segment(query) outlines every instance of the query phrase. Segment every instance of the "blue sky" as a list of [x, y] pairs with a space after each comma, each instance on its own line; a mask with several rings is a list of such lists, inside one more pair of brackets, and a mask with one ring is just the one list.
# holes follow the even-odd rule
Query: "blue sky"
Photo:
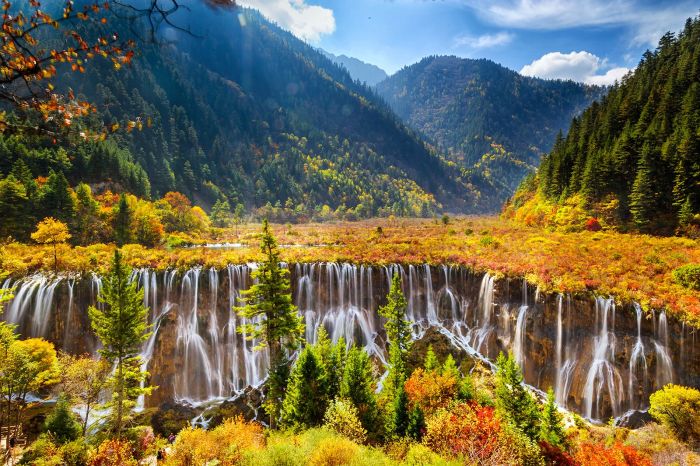
[[681, 29], [687, 17], [697, 15], [700, 10], [700, 3], [696, 1], [607, 0], [238, 0], [240, 4], [260, 9], [264, 15], [309, 43], [336, 54], [346, 54], [377, 65], [391, 73], [428, 55], [445, 54], [471, 58], [488, 58], [524, 74], [552, 78], [569, 78], [588, 83], [609, 84], [637, 64], [644, 50], [655, 46], [660, 36], [667, 30], [677, 31]]

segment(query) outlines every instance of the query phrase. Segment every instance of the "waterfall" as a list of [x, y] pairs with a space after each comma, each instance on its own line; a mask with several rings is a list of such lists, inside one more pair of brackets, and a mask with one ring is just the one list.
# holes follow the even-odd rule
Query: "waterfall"
[[587, 418], [592, 419], [600, 418], [600, 414], [602, 410], [601, 402], [603, 393], [607, 393], [610, 408], [615, 416], [620, 415], [620, 403], [623, 396], [622, 389], [622, 380], [618, 370], [614, 364], [615, 348], [615, 335], [608, 330], [610, 315], [614, 326], [615, 305], [613, 299], [596, 298], [596, 326], [599, 326], [599, 330], [594, 338], [592, 362], [588, 371], [583, 392], [584, 406], [584, 413]]
[[641, 327], [641, 321], [643, 312], [641, 307], [638, 303], [634, 303], [637, 325], [637, 338], [632, 350], [629, 363], [628, 398], [631, 409], [640, 409], [639, 403], [635, 403], [637, 389], [641, 388], [642, 393], [646, 393], [647, 377], [647, 364], [644, 345], [642, 340]]
[[[557, 295], [550, 322], [545, 321], [547, 297], [535, 292], [535, 304], [545, 301], [545, 313], [533, 313], [527, 282], [511, 297], [506, 287], [496, 292], [496, 279], [488, 274], [476, 276], [462, 267], [411, 265], [372, 266], [336, 263], [290, 264], [293, 300], [306, 324], [305, 340], [315, 342], [322, 324], [333, 341], [344, 338], [348, 346], [355, 344], [364, 348], [378, 363], [385, 363], [387, 355], [383, 321], [376, 311], [385, 301], [394, 272], [401, 274], [414, 338], [421, 338], [431, 329], [445, 336], [452, 344], [490, 366], [487, 356], [493, 356], [510, 348], [523, 370], [526, 382], [545, 388], [553, 385], [558, 404], [580, 410], [591, 419], [620, 413], [622, 408], [644, 409], [650, 390], [674, 380], [684, 381], [683, 358], [690, 360], [696, 353], [696, 332], [680, 335], [681, 360], [673, 354], [666, 313], [656, 312], [652, 331], [643, 332], [641, 307], [636, 306], [636, 326], [618, 324], [619, 334], [615, 327], [615, 307], [611, 299], [597, 299], [590, 318], [579, 319], [571, 309], [571, 296]], [[223, 399], [264, 382], [270, 362], [267, 350], [258, 350], [259, 341], [251, 341], [241, 329], [252, 322], [238, 316], [232, 309], [243, 304], [241, 293], [252, 285], [254, 264], [230, 265], [221, 270], [197, 268], [159, 272], [144, 268], [133, 271], [132, 276], [144, 293], [143, 302], [148, 308], [151, 333], [141, 348], [142, 367], [152, 373], [152, 384], [162, 386], [153, 396], [194, 404]], [[52, 277], [37, 275], [4, 281], [2, 289], [12, 289], [15, 297], [7, 303], [3, 318], [17, 325], [22, 337], [45, 337], [57, 344], [57, 348], [77, 353], [95, 352], [96, 345], [86, 313], [88, 305], [103, 305], [96, 302], [103, 280], [94, 274], [81, 277]], [[551, 369], [527, 362], [543, 338], [551, 338], [551, 351], [546, 353]], [[139, 408], [149, 402], [141, 398]]]
[[659, 313], [656, 339], [654, 344], [656, 355], [656, 388], [660, 388], [669, 383], [673, 382], [673, 363], [670, 356], [668, 348], [669, 341], [668, 332], [668, 327], [666, 313], [662, 311]]

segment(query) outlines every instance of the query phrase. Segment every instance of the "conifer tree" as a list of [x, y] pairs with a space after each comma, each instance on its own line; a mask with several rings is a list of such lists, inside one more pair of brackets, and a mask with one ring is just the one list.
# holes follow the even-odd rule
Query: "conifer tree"
[[406, 435], [408, 431], [410, 421], [409, 416], [409, 401], [404, 387], [400, 386], [397, 390], [393, 401], [391, 426], [395, 435], [402, 437]]
[[654, 178], [652, 170], [651, 149], [649, 145], [644, 146], [641, 157], [638, 164], [637, 172], [630, 196], [630, 210], [634, 221], [637, 227], [642, 230], [646, 229], [651, 222], [656, 208], [656, 200], [655, 185], [657, 182]]
[[148, 309], [143, 304], [143, 290], [139, 289], [136, 281], [130, 281], [131, 270], [122, 260], [120, 252], [116, 249], [109, 273], [104, 278], [98, 301], [104, 305], [99, 308], [92, 305], [88, 310], [92, 328], [103, 345], [99, 352], [114, 368], [111, 382], [112, 398], [108, 405], [112, 412], [113, 431], [119, 437], [138, 396], [150, 393], [152, 387], [141, 388], [141, 384], [149, 374], [141, 370], [140, 352], [142, 343], [149, 337], [149, 326], [147, 322]]
[[424, 367], [427, 372], [437, 371], [440, 366], [439, 362], [433, 350], [432, 345], [429, 345], [428, 349], [425, 356]]
[[442, 367], [442, 374], [452, 376], [455, 380], [459, 382], [461, 378], [461, 374], [458, 368], [454, 359], [449, 353]]
[[377, 405], [374, 392], [376, 384], [372, 372], [371, 362], [367, 354], [362, 348], [352, 347], [347, 354], [343, 378], [340, 390], [340, 397], [348, 400], [357, 408], [360, 420], [363, 426], [367, 431], [370, 437], [376, 438], [380, 433], [381, 427], [379, 421]]
[[346, 353], [346, 349], [345, 340], [341, 337], [336, 344], [332, 344], [326, 332], [325, 327], [321, 326], [317, 338], [317, 343], [313, 346], [323, 364], [326, 372], [327, 382], [327, 397], [330, 402], [338, 396], [343, 375], [343, 370]]
[[281, 267], [277, 244], [270, 230], [267, 219], [263, 223], [260, 248], [264, 258], [251, 275], [256, 282], [250, 289], [243, 292], [244, 307], [235, 307], [236, 312], [250, 323], [240, 326], [239, 331], [247, 334], [248, 338], [258, 342], [257, 349], [268, 348], [270, 360], [270, 375], [268, 381], [268, 395], [266, 399], [266, 405], [273, 427], [279, 415], [287, 381], [286, 377], [289, 372], [289, 362], [284, 350], [295, 350], [304, 336], [304, 323], [292, 301], [288, 269]]
[[304, 429], [321, 425], [328, 402], [327, 391], [327, 380], [325, 368], [315, 349], [307, 345], [302, 351], [292, 369], [282, 408], [281, 421], [286, 426]]
[[407, 435], [411, 438], [417, 441], [421, 441], [426, 428], [426, 424], [424, 414], [420, 407], [416, 406], [410, 413], [407, 429]]
[[389, 348], [389, 360], [391, 368], [389, 380], [393, 388], [402, 385], [406, 378], [407, 374], [407, 356], [412, 344], [412, 338], [411, 325], [405, 315], [407, 307], [407, 302], [402, 290], [402, 281], [399, 273], [395, 273], [392, 279], [392, 284], [387, 299], [387, 304], [379, 309], [379, 314], [388, 320], [385, 325]]
[[133, 212], [129, 204], [125, 194], [121, 194], [118, 204], [115, 206], [114, 227], [114, 231], [116, 243], [120, 247], [125, 244], [130, 244], [133, 240], [132, 226]]
[[539, 435], [539, 412], [536, 401], [523, 384], [523, 377], [519, 365], [511, 355], [505, 356], [502, 352], [497, 359], [496, 388], [496, 404], [502, 415], [507, 420], [531, 439], [536, 440]]
[[71, 223], [73, 219], [75, 208], [74, 202], [69, 187], [68, 181], [62, 172], [57, 172], [51, 171], [42, 190], [41, 201], [41, 208], [44, 212], [46, 217], [54, 217], [66, 223]]
[[70, 408], [69, 404], [64, 396], [60, 396], [53, 410], [46, 419], [45, 424], [45, 430], [51, 434], [53, 439], [62, 444], [75, 440], [80, 436], [81, 428]]
[[550, 388], [547, 393], [547, 399], [542, 411], [540, 429], [540, 438], [552, 445], [560, 447], [565, 447], [566, 437], [562, 423], [563, 418], [557, 407], [553, 390]]

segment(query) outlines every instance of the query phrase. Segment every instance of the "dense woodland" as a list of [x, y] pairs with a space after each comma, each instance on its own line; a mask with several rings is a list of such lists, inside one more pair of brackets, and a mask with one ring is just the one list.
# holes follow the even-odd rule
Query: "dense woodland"
[[377, 91], [404, 121], [447, 154], [450, 160], [485, 177], [497, 192], [501, 203], [511, 194], [525, 175], [532, 172], [539, 163], [541, 155], [550, 150], [558, 132], [566, 129], [572, 117], [576, 116], [594, 100], [604, 95], [606, 89], [568, 81], [542, 79], [526, 77], [486, 59], [473, 60], [449, 56], [431, 56], [403, 69], [377, 85]]
[[596, 102], [579, 117], [573, 119], [567, 136], [559, 136], [551, 153], [544, 158], [536, 177], [526, 180], [514, 200], [513, 207], [522, 209], [519, 215], [531, 223], [545, 220], [548, 203], [583, 210], [611, 225], [620, 225], [648, 232], [685, 232], [697, 235], [697, 215], [700, 211], [700, 18], [688, 19], [683, 31], [676, 35], [668, 33], [662, 37], [656, 50], [646, 52], [635, 71], [612, 89], [600, 103]]

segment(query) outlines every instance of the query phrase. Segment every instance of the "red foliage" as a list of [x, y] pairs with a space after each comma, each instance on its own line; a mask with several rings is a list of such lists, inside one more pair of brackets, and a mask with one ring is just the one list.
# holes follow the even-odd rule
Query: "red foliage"
[[539, 444], [541, 452], [545, 459], [547, 464], [553, 466], [577, 466], [578, 464], [569, 453], [544, 441], [540, 441]]
[[428, 447], [439, 453], [446, 454], [453, 457], [463, 457], [475, 460], [485, 460], [491, 458], [500, 447], [502, 430], [494, 409], [473, 404], [459, 403], [449, 411], [440, 412], [428, 422], [427, 431], [424, 441]]
[[421, 408], [426, 415], [430, 415], [438, 409], [447, 407], [454, 398], [457, 392], [457, 382], [453, 376], [445, 374], [445, 375], [434, 372], [426, 372], [421, 368], [417, 368], [405, 384], [405, 390], [412, 408], [417, 406]]
[[652, 462], [649, 458], [632, 447], [623, 445], [618, 442], [608, 448], [599, 443], [585, 442], [579, 445], [579, 449], [575, 457], [576, 462], [582, 466], [652, 466]]
[[588, 231], [596, 232], [602, 230], [602, 227], [599, 222], [597, 218], [591, 217], [586, 222], [584, 228]]

